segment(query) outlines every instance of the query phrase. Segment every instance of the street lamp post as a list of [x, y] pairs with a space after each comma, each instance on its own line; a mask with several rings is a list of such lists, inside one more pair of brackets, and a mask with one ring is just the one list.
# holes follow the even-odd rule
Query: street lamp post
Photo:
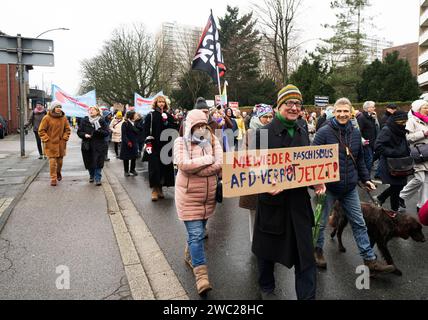
[[49, 32], [59, 30], [71, 30], [67, 28], [65, 28], [61, 27], [63, 28], [56, 28], [47, 30], [38, 35], [36, 38], [38, 38], [42, 35]]

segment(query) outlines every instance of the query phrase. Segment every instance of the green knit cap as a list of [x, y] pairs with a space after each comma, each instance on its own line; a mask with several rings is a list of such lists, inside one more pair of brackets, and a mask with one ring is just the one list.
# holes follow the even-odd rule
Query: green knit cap
[[294, 99], [298, 100], [302, 102], [303, 100], [302, 95], [299, 89], [295, 86], [291, 84], [288, 84], [288, 85], [281, 89], [278, 94], [277, 104], [278, 108], [288, 100], [293, 99]]

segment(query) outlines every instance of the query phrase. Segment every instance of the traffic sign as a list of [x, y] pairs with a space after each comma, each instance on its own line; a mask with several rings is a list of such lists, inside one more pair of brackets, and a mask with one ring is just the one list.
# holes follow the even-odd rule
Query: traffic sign
[[[22, 54], [22, 64], [27, 65], [39, 66], [43, 66], [54, 67], [54, 54], [49, 54], [34, 53], [30, 54]], [[5, 52], [0, 49], [0, 64], [18, 64], [18, 58], [16, 53]]]
[[[53, 40], [26, 38], [21, 38], [21, 47], [18, 49], [18, 44], [17, 37], [4, 36], [0, 36], [0, 64], [19, 64], [39, 66], [54, 66], [54, 45]], [[22, 60], [20, 63], [18, 56], [18, 52], [22, 52]]]

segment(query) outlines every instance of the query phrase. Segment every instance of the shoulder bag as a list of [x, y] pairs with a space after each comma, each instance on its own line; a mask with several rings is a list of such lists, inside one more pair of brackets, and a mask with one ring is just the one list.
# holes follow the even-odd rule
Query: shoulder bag
[[422, 143], [418, 144], [416, 144], [410, 148], [411, 152], [410, 155], [413, 159], [415, 163], [422, 163], [428, 161], [428, 144]]
[[390, 175], [394, 177], [406, 177], [413, 174], [414, 172], [414, 161], [412, 157], [408, 156], [409, 157], [395, 158], [386, 158], [388, 171], [389, 171]]

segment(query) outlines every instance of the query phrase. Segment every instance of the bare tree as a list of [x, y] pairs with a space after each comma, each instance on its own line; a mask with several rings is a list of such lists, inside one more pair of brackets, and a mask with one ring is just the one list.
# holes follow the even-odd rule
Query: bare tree
[[146, 96], [152, 94], [160, 87], [159, 82], [159, 67], [163, 57], [163, 53], [156, 44], [152, 37], [147, 33], [142, 25], [135, 25], [129, 30], [124, 27], [115, 30], [110, 40], [106, 42], [100, 54], [94, 58], [82, 61], [82, 69], [83, 81], [81, 86], [81, 90], [96, 89], [98, 97], [110, 104], [117, 102], [124, 103], [132, 103], [135, 91]]
[[263, 0], [263, 4], [253, 4], [262, 28], [261, 32], [268, 45], [261, 48], [267, 59], [271, 58], [273, 60], [280, 78], [280, 85], [285, 85], [288, 81], [290, 70], [293, 64], [290, 63], [296, 55], [296, 51], [299, 49], [300, 45], [296, 45], [298, 35], [298, 31], [296, 25], [298, 10], [303, 0]]

